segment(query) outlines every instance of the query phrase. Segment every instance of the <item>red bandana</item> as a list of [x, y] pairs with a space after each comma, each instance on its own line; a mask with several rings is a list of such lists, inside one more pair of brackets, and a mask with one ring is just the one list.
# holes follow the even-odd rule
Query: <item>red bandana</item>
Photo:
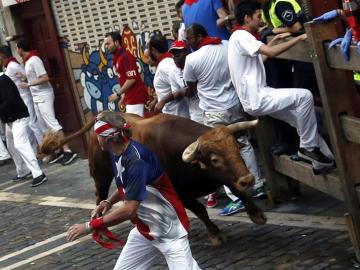
[[7, 68], [8, 64], [11, 62], [15, 62], [19, 64], [19, 63], [15, 57], [9, 57], [4, 63], [4, 67]]
[[31, 57], [35, 56], [39, 56], [39, 54], [37, 50], [33, 50], [31, 51], [30, 51], [28, 55], [24, 58], [24, 62], [28, 61]]
[[216, 45], [221, 43], [221, 39], [216, 37], [207, 37], [203, 38], [201, 42], [198, 44], [197, 49], [199, 49], [204, 46], [209, 45]]
[[159, 58], [156, 63], [156, 66], [158, 66], [160, 62], [166, 58], [172, 58], [173, 56], [171, 53], [167, 52], [166, 52], [162, 54]]
[[112, 249], [119, 247], [123, 247], [125, 245], [124, 241], [123, 241], [117, 237], [109, 230], [104, 226], [103, 217], [99, 217], [101, 218], [92, 219], [90, 222], [90, 227], [92, 228], [93, 232], [93, 239], [105, 248]]
[[186, 4], [190, 6], [193, 4], [197, 3], [199, 1], [197, 0], [185, 0], [185, 4]]
[[231, 30], [231, 33], [235, 32], [237, 30], [244, 30], [250, 33], [258, 40], [260, 40], [260, 34], [257, 32], [251, 32], [246, 29], [242, 26], [240, 26], [237, 22]]

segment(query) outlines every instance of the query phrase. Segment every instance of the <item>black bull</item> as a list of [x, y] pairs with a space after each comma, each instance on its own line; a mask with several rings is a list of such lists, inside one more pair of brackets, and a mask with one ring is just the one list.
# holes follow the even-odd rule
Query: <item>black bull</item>
[[[184, 118], [164, 114], [160, 114], [150, 118], [144, 119], [132, 114], [123, 114], [119, 113], [119, 117], [123, 117], [132, 128], [132, 138], [148, 147], [156, 154], [164, 166], [181, 200], [186, 208], [190, 210], [203, 221], [207, 228], [210, 239], [213, 245], [220, 245], [224, 240], [223, 236], [217, 226], [210, 220], [204, 205], [198, 202], [197, 198], [214, 192], [225, 183], [234, 194], [243, 201], [249, 218], [256, 224], [266, 224], [266, 218], [262, 210], [257, 207], [244, 191], [252, 185], [235, 185], [233, 181], [227, 178], [227, 174], [232, 175], [228, 167], [219, 174], [217, 170], [212, 167], [211, 160], [215, 155], [210, 149], [204, 150], [202, 146], [203, 142], [211, 140], [217, 136], [217, 141], [213, 142], [213, 146], [217, 145], [223, 148], [222, 142], [226, 141], [228, 146], [235, 148], [235, 152], [240, 158], [243, 165], [244, 163], [240, 156], [235, 138], [228, 128], [222, 127], [213, 129]], [[111, 161], [108, 152], [102, 151], [98, 143], [96, 135], [92, 132], [90, 138], [88, 154], [90, 173], [95, 180], [97, 203], [107, 198], [111, 182], [113, 178]], [[182, 158], [183, 151], [196, 141], [200, 146], [198, 156], [192, 158], [192, 163], [185, 163]], [[93, 126], [94, 120], [77, 132], [64, 139], [61, 143], [62, 144], [82, 134]], [[246, 167], [238, 175], [242, 180], [245, 175], [250, 175]], [[227, 161], [225, 156], [223, 163]], [[217, 158], [221, 158], [218, 154]]]

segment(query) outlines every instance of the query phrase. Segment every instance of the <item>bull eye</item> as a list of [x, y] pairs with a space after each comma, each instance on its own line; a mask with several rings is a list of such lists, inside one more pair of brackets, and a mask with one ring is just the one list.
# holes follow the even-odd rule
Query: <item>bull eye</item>
[[215, 166], [219, 166], [220, 164], [220, 160], [216, 155], [212, 154], [210, 158], [211, 163]]

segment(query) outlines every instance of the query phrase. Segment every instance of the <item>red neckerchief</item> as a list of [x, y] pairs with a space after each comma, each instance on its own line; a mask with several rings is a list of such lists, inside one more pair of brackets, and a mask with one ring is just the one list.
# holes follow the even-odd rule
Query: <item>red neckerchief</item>
[[7, 68], [8, 64], [11, 62], [15, 62], [19, 64], [19, 63], [15, 57], [9, 57], [4, 63], [4, 67]]
[[28, 61], [31, 57], [35, 56], [39, 56], [39, 54], [37, 50], [31, 50], [28, 55], [24, 58], [24, 62]]
[[156, 67], [157, 66], [161, 63], [160, 62], [166, 58], [171, 58], [173, 57], [171, 53], [167, 52], [166, 52], [162, 54], [161, 54], [159, 58], [156, 63]]
[[231, 30], [231, 33], [235, 32], [237, 30], [242, 30], [246, 31], [250, 33], [258, 40], [260, 40], [260, 34], [256, 32], [251, 32], [246, 29], [242, 26], [240, 26], [237, 22]]
[[198, 2], [198, 0], [185, 0], [185, 4], [186, 4], [190, 6], [193, 4]]
[[108, 249], [112, 249], [120, 247], [120, 248], [124, 247], [125, 244], [126, 243], [117, 237], [109, 230], [105, 227], [101, 227], [103, 228], [96, 230], [95, 229], [92, 235], [94, 240], [102, 246]]
[[204, 37], [200, 43], [198, 44], [197, 49], [199, 49], [204, 46], [209, 45], [216, 45], [221, 43], [221, 39], [216, 37], [211, 37], [207, 36], [209, 37]]
[[125, 49], [122, 47], [116, 49], [114, 54], [113, 57], [113, 64], [115, 64], [117, 60], [120, 56], [121, 55], [123, 54]]

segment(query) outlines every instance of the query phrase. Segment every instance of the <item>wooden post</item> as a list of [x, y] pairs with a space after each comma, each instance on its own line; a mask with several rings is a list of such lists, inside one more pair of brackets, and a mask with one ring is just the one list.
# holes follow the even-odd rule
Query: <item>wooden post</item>
[[[351, 71], [339, 69], [330, 68], [327, 59], [328, 53], [324, 43], [337, 37], [335, 23], [317, 24], [311, 24], [306, 24], [306, 30], [310, 47], [314, 60], [314, 65], [317, 77], [320, 93], [329, 130], [330, 139], [335, 156], [340, 180], [344, 186], [343, 188], [345, 203], [349, 213], [347, 217], [349, 233], [354, 246], [357, 259], [360, 260], [360, 205], [356, 187], [360, 182], [359, 162], [360, 160], [360, 144], [346, 140], [345, 134], [343, 130], [341, 118], [345, 116], [359, 118], [358, 111], [360, 107], [360, 99], [355, 86]], [[351, 57], [360, 57], [356, 55], [351, 55]]]

